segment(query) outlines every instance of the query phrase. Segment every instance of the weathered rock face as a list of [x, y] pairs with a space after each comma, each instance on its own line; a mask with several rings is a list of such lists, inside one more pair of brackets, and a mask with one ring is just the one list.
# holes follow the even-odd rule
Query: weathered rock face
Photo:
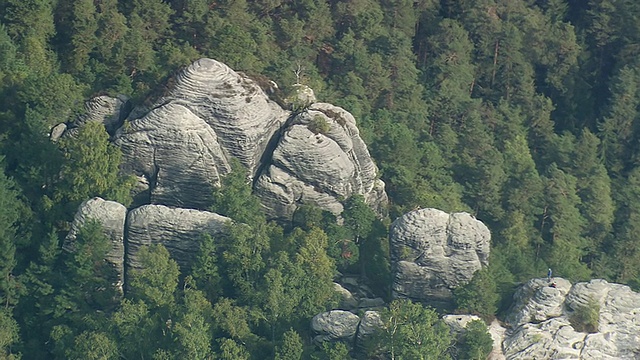
[[[387, 200], [383, 182], [376, 178], [377, 170], [359, 133], [352, 115], [343, 109], [327, 104], [312, 104], [294, 118], [289, 120], [290, 113], [271, 100], [253, 80], [214, 60], [201, 58], [180, 73], [166, 95], [157, 101], [149, 112], [142, 109], [133, 112], [128, 121], [115, 135], [115, 143], [122, 148], [124, 158], [123, 171], [137, 176], [139, 181], [135, 205], [150, 203], [198, 209], [209, 209], [213, 188], [220, 184], [220, 177], [230, 172], [229, 158], [237, 158], [249, 171], [249, 177], [254, 180], [254, 191], [260, 198], [268, 217], [272, 219], [290, 220], [297, 207], [304, 203], [316, 205], [337, 215], [343, 210], [340, 201], [356, 194], [364, 195], [366, 202], [382, 215], [386, 212]], [[326, 127], [321, 133], [316, 130], [319, 121]], [[308, 97], [309, 102], [315, 101], [313, 97]]]
[[[511, 311], [510, 322], [511, 330], [507, 332], [502, 346], [507, 359], [537, 358], [542, 359], [637, 359], [640, 354], [640, 294], [634, 292], [627, 286], [609, 283], [603, 280], [593, 280], [587, 283], [578, 283], [572, 286], [568, 281], [560, 278], [553, 278], [558, 287], [552, 289], [546, 279], [534, 279], [525, 284], [514, 296], [515, 302]], [[576, 330], [575, 310], [582, 306], [589, 306], [590, 302], [599, 304], [600, 308], [597, 328], [594, 333], [581, 332]]]
[[[354, 194], [363, 194], [368, 204], [372, 204], [380, 213], [387, 203], [384, 185], [376, 176], [377, 170], [364, 143], [360, 137], [353, 116], [341, 108], [329, 104], [317, 103], [311, 105], [308, 110], [297, 115], [286, 129], [273, 153], [271, 164], [257, 181], [255, 189], [256, 193], [261, 199], [269, 216], [273, 218], [290, 219], [299, 204], [310, 203], [337, 214], [341, 213], [343, 208], [339, 200], [347, 198]], [[318, 128], [323, 128], [321, 133]]]
[[269, 99], [260, 87], [250, 78], [237, 73], [221, 62], [204, 58], [195, 62], [178, 75], [175, 86], [170, 90], [168, 95], [160, 100], [159, 104], [175, 103], [182, 104], [207, 123], [217, 135], [220, 146], [227, 154], [236, 158], [255, 175], [264, 152], [273, 135], [284, 123], [289, 116], [289, 112], [285, 111], [277, 104]]
[[122, 125], [124, 120], [131, 110], [130, 102], [128, 97], [124, 95], [119, 95], [115, 98], [104, 95], [92, 98], [84, 103], [84, 112], [73, 121], [68, 124], [64, 123], [58, 124], [51, 129], [50, 135], [50, 139], [55, 142], [64, 136], [72, 136], [80, 129], [78, 128], [89, 122], [98, 122], [104, 124], [105, 128], [109, 135], [113, 136], [118, 128]]
[[115, 143], [122, 149], [124, 160], [123, 171], [139, 176], [139, 187], [136, 204], [152, 203], [191, 208], [206, 209], [210, 206], [215, 185], [219, 184], [220, 176], [229, 173], [231, 169], [224, 153], [218, 142], [218, 136], [205, 121], [183, 105], [174, 102], [154, 109], [141, 118], [133, 120], [117, 131]]
[[145, 205], [130, 211], [126, 221], [127, 233], [127, 243], [126, 266], [136, 268], [141, 267], [137, 255], [141, 245], [160, 244], [166, 247], [173, 259], [177, 261], [183, 274], [187, 272], [199, 248], [199, 240], [203, 233], [211, 234], [214, 238], [225, 232], [226, 224], [230, 219], [214, 213], [190, 209], [172, 208], [160, 205]]
[[358, 316], [350, 312], [341, 310], [333, 310], [314, 316], [311, 322], [311, 329], [317, 334], [314, 338], [314, 342], [319, 343], [326, 341], [333, 341], [335, 340], [351, 342], [354, 340], [360, 319]]
[[452, 289], [469, 281], [475, 272], [488, 264], [490, 241], [490, 232], [484, 224], [466, 213], [449, 214], [436, 209], [423, 209], [410, 212], [394, 221], [390, 229], [390, 245], [393, 277], [392, 294], [397, 298], [406, 298], [429, 303], [435, 307], [445, 309], [451, 307]]
[[80, 126], [85, 123], [90, 121], [94, 121], [103, 123], [107, 131], [112, 136], [121, 125], [131, 109], [128, 97], [121, 95], [115, 97], [103, 96], [94, 97], [85, 103], [85, 114], [82, 115], [76, 120], [75, 125]]
[[75, 242], [78, 231], [91, 219], [98, 221], [102, 226], [104, 233], [111, 240], [112, 248], [107, 254], [106, 260], [114, 266], [118, 274], [118, 282], [115, 286], [122, 291], [124, 269], [123, 267], [125, 250], [124, 249], [124, 228], [127, 211], [124, 205], [111, 201], [106, 201], [100, 198], [94, 198], [86, 201], [80, 205], [71, 225], [71, 229], [66, 238], [63, 247], [66, 251], [74, 252], [75, 248]]
[[140, 180], [136, 205], [148, 203], [199, 209], [209, 209], [213, 188], [219, 185], [220, 177], [230, 172], [229, 158], [235, 157], [254, 174], [258, 170], [261, 159], [273, 135], [287, 119], [289, 114], [268, 98], [259, 86], [250, 79], [235, 72], [222, 63], [209, 59], [202, 59], [195, 62], [179, 74], [169, 93], [158, 101], [151, 111], [141, 115], [137, 113], [117, 132], [115, 142], [122, 149], [124, 161], [122, 168], [125, 172], [135, 174]]

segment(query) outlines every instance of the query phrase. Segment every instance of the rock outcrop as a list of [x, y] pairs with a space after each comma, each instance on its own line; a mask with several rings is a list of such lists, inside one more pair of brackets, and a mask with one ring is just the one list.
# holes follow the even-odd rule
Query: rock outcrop
[[102, 226], [104, 233], [111, 242], [111, 248], [107, 254], [106, 260], [113, 265], [118, 275], [118, 280], [116, 287], [121, 291], [124, 279], [124, 236], [125, 222], [127, 211], [124, 205], [118, 203], [113, 201], [107, 201], [98, 197], [87, 200], [80, 205], [72, 223], [71, 228], [63, 244], [63, 249], [71, 252], [75, 251], [75, 243], [78, 231], [90, 220], [98, 221]]
[[79, 116], [73, 125], [77, 126], [81, 126], [85, 123], [91, 121], [102, 122], [105, 126], [105, 128], [110, 135], [114, 135], [116, 130], [120, 127], [130, 111], [130, 107], [129, 98], [123, 95], [119, 95], [115, 97], [111, 97], [104, 95], [92, 98], [85, 103], [85, 113]]
[[214, 213], [190, 209], [172, 208], [160, 205], [145, 205], [130, 211], [128, 215], [126, 224], [127, 230], [127, 243], [126, 266], [139, 269], [140, 265], [137, 255], [140, 247], [144, 245], [161, 244], [166, 247], [173, 259], [177, 261], [183, 274], [189, 270], [192, 262], [199, 248], [199, 240], [203, 233], [207, 233], [214, 237], [223, 233], [227, 230], [225, 224], [231, 219]]
[[313, 317], [311, 323], [312, 330], [317, 334], [314, 338], [314, 343], [321, 343], [325, 341], [345, 341], [349, 343], [353, 342], [361, 319], [356, 315], [350, 312], [342, 310], [333, 310], [327, 312], [321, 313]]
[[[537, 358], [542, 359], [634, 359], [640, 358], [640, 294], [623, 285], [609, 283], [603, 280], [593, 280], [573, 285], [561, 278], [554, 278], [556, 288], [550, 287], [546, 279], [534, 279], [525, 284], [516, 292], [512, 309], [508, 318], [510, 322], [502, 348], [507, 359]], [[578, 315], [582, 311], [593, 311], [597, 320], [595, 324], [584, 324], [584, 319]]]
[[305, 107], [292, 119], [290, 113], [271, 100], [254, 80], [213, 59], [200, 59], [182, 71], [168, 90], [150, 109], [140, 108], [132, 112], [127, 121], [116, 133], [115, 142], [123, 151], [123, 171], [139, 177], [135, 206], [149, 203], [205, 210], [211, 205], [213, 189], [220, 185], [220, 178], [231, 171], [230, 158], [238, 159], [248, 170], [248, 179], [253, 180], [254, 192], [260, 199], [269, 218], [288, 221], [300, 204], [313, 204], [338, 215], [342, 212], [341, 200], [360, 193], [380, 215], [386, 212], [387, 200], [383, 182], [376, 178], [377, 170], [359, 133], [353, 116], [343, 109], [329, 104], [313, 103], [315, 96], [305, 96]]
[[445, 309], [450, 308], [453, 289], [469, 281], [475, 272], [488, 264], [490, 241], [490, 233], [486, 226], [467, 213], [448, 214], [436, 209], [423, 209], [410, 212], [394, 221], [390, 229], [390, 244], [393, 278], [392, 290], [395, 298], [406, 298], [428, 303], [436, 308]]
[[207, 209], [211, 204], [214, 186], [219, 185], [220, 177], [232, 171], [218, 140], [217, 134], [205, 121], [183, 105], [173, 102], [154, 109], [141, 118], [130, 121], [117, 132], [115, 143], [123, 152], [124, 162], [122, 166], [123, 171], [138, 176], [140, 180], [138, 193], [136, 197], [136, 204], [149, 203], [200, 209]]
[[254, 176], [259, 167], [261, 159], [274, 133], [279, 130], [289, 116], [289, 112], [284, 110], [276, 103], [270, 100], [261, 88], [250, 78], [234, 71], [224, 64], [215, 60], [204, 58], [196, 61], [178, 75], [175, 85], [170, 89], [168, 94], [158, 101], [158, 104], [164, 105], [172, 102], [184, 105], [200, 118], [204, 119], [217, 135], [219, 144], [228, 155], [237, 158]]
[[343, 211], [340, 199], [345, 199], [355, 194], [365, 195], [365, 201], [380, 213], [384, 213], [387, 200], [383, 182], [376, 178], [377, 170], [359, 133], [353, 116], [342, 108], [323, 103], [314, 103], [306, 110], [293, 118], [290, 124], [284, 131], [272, 155], [272, 161], [256, 182], [255, 190], [264, 205], [266, 212], [271, 218], [290, 219], [299, 204], [310, 203], [316, 205], [337, 215]]

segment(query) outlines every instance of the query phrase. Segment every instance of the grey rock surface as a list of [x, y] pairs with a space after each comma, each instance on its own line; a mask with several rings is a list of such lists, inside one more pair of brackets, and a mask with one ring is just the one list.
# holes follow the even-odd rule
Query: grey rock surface
[[526, 283], [518, 289], [514, 295], [514, 303], [505, 321], [512, 326], [518, 326], [525, 323], [537, 323], [553, 317], [557, 317], [563, 315], [565, 298], [572, 286], [570, 282], [562, 278], [554, 278], [552, 281], [556, 283], [556, 288], [549, 286], [550, 282], [545, 279], [533, 279]]
[[390, 229], [390, 245], [393, 280], [392, 289], [394, 298], [405, 298], [428, 303], [435, 307], [446, 309], [451, 307], [452, 290], [458, 286], [467, 283], [481, 267], [488, 265], [490, 241], [490, 233], [486, 226], [467, 213], [448, 214], [438, 209], [422, 209], [410, 212], [394, 221]]
[[179, 74], [174, 85], [166, 96], [159, 100], [158, 104], [176, 103], [181, 104], [207, 123], [217, 135], [219, 144], [225, 153], [238, 159], [249, 171], [252, 176], [256, 173], [266, 149], [273, 136], [285, 122], [289, 116], [289, 112], [284, 110], [276, 103], [270, 100], [258, 84], [248, 77], [234, 71], [224, 64], [212, 59], [204, 58], [196, 61]]
[[107, 254], [106, 260], [113, 265], [118, 274], [118, 280], [116, 287], [121, 290], [123, 285], [124, 263], [125, 252], [124, 243], [125, 222], [127, 211], [124, 205], [113, 201], [107, 201], [101, 198], [96, 197], [85, 201], [79, 207], [76, 213], [69, 232], [63, 244], [63, 249], [70, 252], [75, 251], [75, 241], [79, 230], [91, 219], [98, 221], [102, 226], [104, 233], [111, 241], [111, 248]]
[[[312, 204], [338, 215], [343, 209], [339, 199], [345, 199], [355, 194], [361, 194], [370, 206], [381, 211], [386, 208], [387, 200], [383, 182], [376, 178], [377, 170], [359, 133], [353, 116], [343, 109], [326, 103], [314, 103], [305, 111], [297, 115], [284, 131], [273, 153], [271, 162], [256, 182], [255, 191], [260, 198], [268, 215], [272, 218], [289, 219], [300, 204]], [[309, 125], [313, 122], [322, 122], [327, 125], [328, 131], [314, 133], [315, 128]]]
[[361, 319], [356, 315], [350, 312], [342, 310], [333, 310], [327, 312], [321, 313], [313, 317], [311, 323], [312, 330], [317, 334], [314, 338], [314, 342], [319, 343], [326, 341], [333, 341], [337, 340], [342, 341], [353, 341]]
[[149, 203], [200, 209], [208, 209], [211, 205], [214, 188], [220, 181], [220, 177], [230, 172], [231, 169], [223, 150], [219, 145], [217, 135], [203, 119], [184, 106], [174, 102], [154, 109], [141, 118], [130, 121], [117, 131], [115, 144], [119, 146], [123, 154], [122, 170], [127, 173], [134, 174], [138, 177], [137, 198], [136, 204]]
[[65, 123], [61, 123], [56, 125], [51, 129], [50, 134], [49, 136], [51, 141], [55, 142], [59, 140], [63, 135], [67, 129], [67, 125]]
[[[599, 279], [573, 285], [561, 278], [554, 278], [557, 288], [550, 287], [546, 279], [532, 279], [520, 288], [514, 296], [514, 304], [510, 312], [511, 328], [507, 330], [502, 347], [507, 359], [537, 358], [542, 359], [634, 359], [640, 358], [640, 295], [624, 285], [610, 283]], [[592, 333], [577, 331], [575, 325], [575, 310], [582, 306], [591, 306], [599, 303], [599, 317], [597, 329]]]
[[199, 241], [202, 234], [207, 233], [214, 237], [225, 233], [227, 223], [230, 219], [214, 213], [192, 209], [172, 208], [161, 205], [145, 205], [132, 210], [128, 214], [126, 225], [127, 231], [127, 243], [126, 266], [139, 269], [140, 265], [137, 255], [141, 245], [160, 244], [166, 247], [172, 257], [180, 265], [182, 274], [187, 273], [199, 247]]
[[340, 300], [339, 309], [346, 310], [350, 310], [354, 309], [358, 307], [358, 301], [349, 290], [345, 289], [343, 286], [338, 283], [334, 283], [334, 289], [340, 296]]
[[77, 126], [82, 126], [85, 122], [94, 121], [103, 123], [108, 133], [112, 136], [118, 128], [119, 128], [130, 110], [129, 98], [124, 95], [120, 95], [116, 97], [110, 97], [105, 95], [94, 97], [85, 103], [85, 113], [78, 117], [74, 124]]
[[365, 344], [368, 339], [370, 339], [373, 334], [383, 325], [379, 312], [375, 311], [366, 311], [362, 317], [358, 327], [356, 342], [356, 346], [362, 348]]

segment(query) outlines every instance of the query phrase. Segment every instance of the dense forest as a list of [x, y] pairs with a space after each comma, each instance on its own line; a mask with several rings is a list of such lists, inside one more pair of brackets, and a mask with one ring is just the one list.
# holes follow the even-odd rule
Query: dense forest
[[[482, 358], [482, 334], [452, 348], [434, 310], [406, 302], [393, 302], [382, 318], [403, 321], [394, 337], [381, 333], [375, 347], [357, 355], [340, 343], [316, 347], [310, 343], [309, 318], [333, 306], [331, 282], [337, 271], [362, 274], [379, 294], [390, 301], [387, 231], [390, 221], [412, 209], [429, 207], [472, 213], [492, 230], [491, 265], [456, 293], [458, 309], [498, 318], [516, 283], [544, 275], [550, 266], [556, 275], [576, 281], [596, 277], [640, 287], [640, 126], [640, 21], [640, 2], [628, 0], [255, 0], [75, 0], [0, 0], [0, 147], [2, 170], [0, 185], [0, 359], [345, 359], [351, 356], [380, 357], [393, 350], [397, 359]], [[153, 101], [182, 67], [201, 57], [212, 57], [239, 71], [275, 80], [285, 92], [298, 81], [312, 87], [320, 100], [344, 107], [353, 114], [386, 183], [390, 200], [389, 219], [378, 219], [358, 196], [345, 200], [344, 224], [313, 207], [300, 209], [292, 226], [283, 227], [265, 220], [240, 168], [226, 178], [210, 209], [237, 220], [223, 240], [204, 236], [194, 269], [183, 272], [160, 245], [145, 248], [142, 259], [150, 267], [130, 273], [131, 282], [124, 298], [111, 286], [113, 274], [103, 261], [108, 244], [98, 224], [87, 224], [78, 235], [76, 253], [62, 252], [61, 245], [78, 204], [95, 195], [129, 205], [132, 180], [118, 173], [121, 155], [102, 126], [87, 125], [74, 137], [51, 143], [48, 134], [53, 125], [76, 118], [90, 96], [126, 94], [138, 105]], [[353, 238], [352, 242], [336, 245], [334, 239]]]

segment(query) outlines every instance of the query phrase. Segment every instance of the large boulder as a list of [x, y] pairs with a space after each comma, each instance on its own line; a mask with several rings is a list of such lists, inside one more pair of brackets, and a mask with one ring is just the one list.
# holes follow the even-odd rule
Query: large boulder
[[350, 312], [342, 310], [333, 310], [316, 315], [312, 318], [311, 325], [312, 330], [317, 334], [314, 338], [314, 343], [320, 343], [326, 341], [345, 341], [350, 343], [354, 340], [360, 319], [358, 316]]
[[127, 242], [126, 265], [131, 268], [140, 268], [138, 253], [142, 245], [161, 244], [166, 247], [172, 257], [180, 265], [183, 275], [188, 272], [199, 249], [199, 242], [202, 235], [206, 233], [214, 237], [226, 233], [226, 225], [231, 219], [211, 212], [190, 209], [172, 208], [160, 205], [145, 205], [130, 211], [126, 221], [127, 235]]
[[437, 308], [446, 309], [451, 307], [452, 290], [458, 286], [470, 281], [475, 272], [488, 264], [490, 241], [490, 233], [487, 227], [468, 213], [459, 213], [449, 214], [436, 209], [423, 209], [410, 212], [397, 219], [390, 227], [390, 244], [393, 278], [392, 291], [395, 298], [405, 298], [428, 303]]
[[97, 197], [92, 199], [87, 200], [80, 205], [76, 213], [69, 232], [63, 244], [63, 249], [70, 252], [75, 251], [75, 243], [78, 231], [90, 220], [98, 221], [101, 225], [104, 233], [111, 242], [111, 248], [106, 255], [106, 259], [115, 269], [118, 275], [118, 279], [115, 285], [119, 290], [122, 290], [123, 283], [125, 247], [124, 242], [125, 218], [126, 220], [127, 211], [124, 205], [113, 201], [108, 201]]
[[[640, 353], [640, 295], [624, 285], [610, 283], [599, 279], [573, 285], [561, 278], [554, 278], [557, 287], [551, 287], [547, 279], [533, 279], [526, 283], [516, 292], [513, 305], [508, 317], [511, 328], [507, 333], [502, 347], [507, 359], [537, 358], [544, 359], [636, 359]], [[585, 325], [578, 313], [586, 310], [595, 313], [596, 324]]]
[[383, 181], [377, 179], [377, 169], [370, 156], [366, 146], [360, 137], [353, 116], [342, 108], [323, 103], [314, 103], [305, 111], [294, 117], [284, 131], [274, 151], [269, 165], [256, 182], [255, 191], [260, 198], [269, 217], [285, 220], [289, 220], [300, 204], [312, 204], [337, 215], [344, 210], [340, 201], [356, 194], [363, 194], [367, 203], [382, 214], [387, 204]]

